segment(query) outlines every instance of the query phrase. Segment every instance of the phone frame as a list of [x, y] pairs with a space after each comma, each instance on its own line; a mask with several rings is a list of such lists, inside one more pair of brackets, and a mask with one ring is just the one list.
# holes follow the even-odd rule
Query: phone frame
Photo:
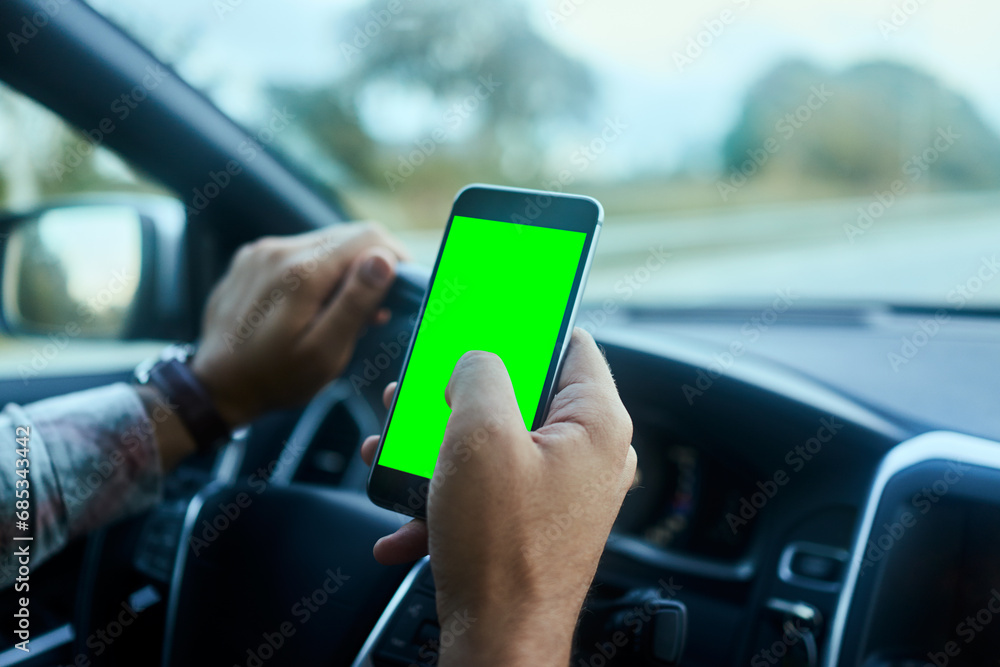
[[389, 408], [367, 483], [368, 496], [377, 505], [404, 514], [420, 518], [426, 518], [426, 506], [431, 481], [423, 477], [378, 464], [395, 407], [429, 299], [454, 218], [458, 216], [584, 232], [586, 236], [567, 304], [546, 376], [532, 430], [539, 428], [544, 422], [552, 400], [591, 266], [603, 220], [603, 208], [597, 200], [587, 196], [471, 183], [456, 195], [418, 316], [403, 362], [396, 391]]

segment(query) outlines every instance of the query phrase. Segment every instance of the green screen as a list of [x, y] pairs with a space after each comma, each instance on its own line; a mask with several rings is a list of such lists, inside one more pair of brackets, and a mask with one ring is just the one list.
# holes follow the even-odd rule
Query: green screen
[[586, 233], [455, 216], [451, 225], [378, 461], [380, 465], [427, 478], [432, 475], [450, 413], [444, 393], [457, 360], [468, 350], [482, 350], [497, 354], [507, 367], [526, 429], [532, 428], [586, 239]]

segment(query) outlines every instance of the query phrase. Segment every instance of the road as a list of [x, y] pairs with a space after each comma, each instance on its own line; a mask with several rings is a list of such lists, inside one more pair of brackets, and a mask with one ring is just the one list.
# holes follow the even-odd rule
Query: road
[[[893, 203], [865, 229], [856, 228], [851, 239], [845, 226], [858, 224], [858, 207], [877, 210], [876, 198], [673, 215], [669, 218], [608, 217], [584, 299], [596, 306], [611, 298], [614, 307], [642, 304], [693, 306], [716, 304], [754, 305], [771, 302], [779, 293], [793, 295], [798, 306], [813, 300], [862, 301], [959, 306], [957, 286], [965, 286], [965, 308], [1000, 308], [1000, 268], [993, 260], [1000, 257], [1000, 194], [909, 196]], [[159, 349], [161, 342], [128, 343], [40, 339], [0, 340], [0, 377], [19, 377], [130, 368]], [[440, 242], [440, 232], [400, 232], [418, 262], [431, 266]]]
[[[977, 273], [990, 278], [1000, 270], [991, 260], [1000, 256], [1000, 194], [965, 194], [901, 197], [878, 215], [859, 221], [859, 209], [881, 210], [876, 198], [693, 213], [663, 218], [637, 217], [610, 217], [606, 220], [585, 297], [592, 304], [608, 298], [631, 303], [690, 306], [768, 301], [780, 290], [790, 290], [804, 300], [875, 301], [904, 304], [947, 304], [957, 285], [971, 284], [967, 307], [1000, 307], [1000, 279], [984, 281], [977, 289]], [[420, 263], [432, 263], [440, 241], [440, 232], [402, 233]], [[664, 263], [655, 258], [660, 250], [671, 254]]]

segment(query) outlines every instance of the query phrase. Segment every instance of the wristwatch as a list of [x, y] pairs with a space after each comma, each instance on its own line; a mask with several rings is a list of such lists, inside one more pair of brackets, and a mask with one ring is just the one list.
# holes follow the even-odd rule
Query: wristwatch
[[199, 452], [210, 451], [231, 438], [232, 431], [215, 407], [206, 389], [190, 368], [188, 362], [194, 355], [195, 347], [187, 344], [173, 344], [163, 349], [160, 354], [139, 364], [135, 369], [133, 380], [136, 384], [152, 386], [162, 394], [192, 437]]

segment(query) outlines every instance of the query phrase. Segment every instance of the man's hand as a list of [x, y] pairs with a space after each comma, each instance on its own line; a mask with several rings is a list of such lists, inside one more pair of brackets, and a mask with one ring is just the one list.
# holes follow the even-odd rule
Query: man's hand
[[394, 278], [396, 260], [407, 257], [402, 245], [375, 224], [352, 224], [326, 228], [298, 236], [266, 237], [239, 249], [229, 269], [211, 295], [203, 318], [203, 337], [191, 368], [208, 390], [220, 414], [233, 426], [247, 423], [266, 410], [303, 403], [343, 371], [351, 356], [357, 337], [366, 325], [386, 319], [378, 308]]
[[[631, 445], [632, 423], [621, 401], [606, 363], [592, 338], [578, 328], [574, 333], [546, 423], [535, 432], [526, 431], [507, 372], [498, 356], [483, 352], [467, 352], [456, 365], [445, 395], [452, 410], [430, 491], [427, 523], [414, 521], [375, 544], [375, 558], [387, 563], [411, 560], [429, 549], [437, 590], [438, 615], [443, 624], [452, 614], [477, 620], [441, 654], [441, 665], [568, 665], [574, 626], [612, 525], [634, 477], [637, 456]], [[362, 452], [370, 463], [379, 438], [373, 436], [364, 443]], [[388, 400], [396, 387], [390, 384], [385, 394]]]

